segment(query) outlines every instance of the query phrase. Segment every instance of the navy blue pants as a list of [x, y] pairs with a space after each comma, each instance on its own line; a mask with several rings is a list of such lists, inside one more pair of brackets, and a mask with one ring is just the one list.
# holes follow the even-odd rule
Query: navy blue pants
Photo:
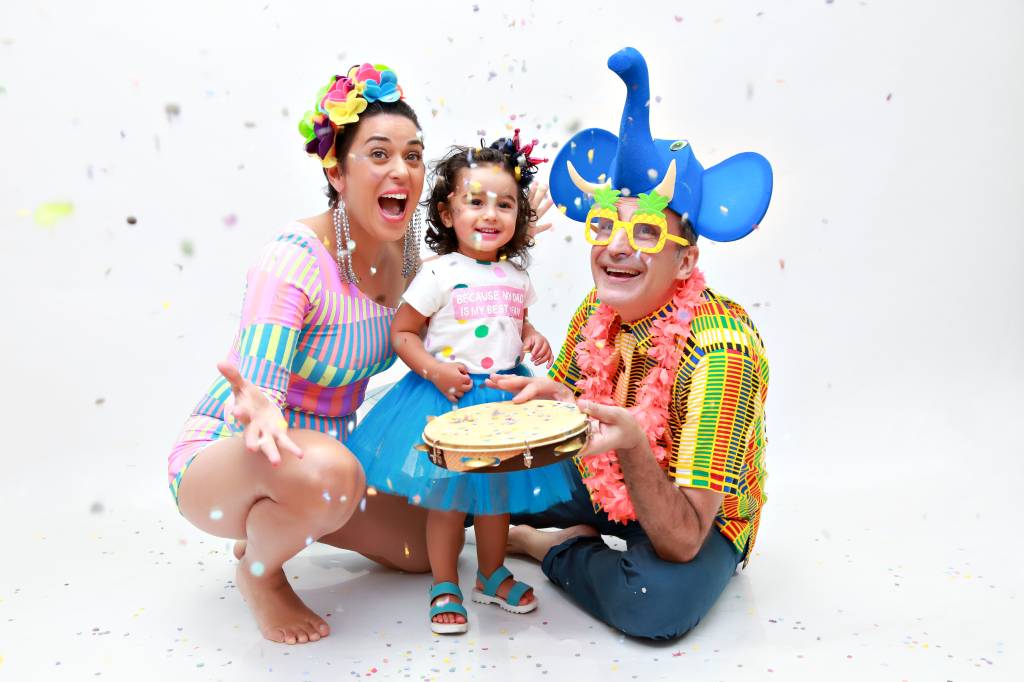
[[589, 614], [628, 635], [655, 640], [665, 640], [677, 638], [692, 629], [711, 608], [734, 573], [740, 557], [733, 544], [713, 528], [696, 558], [685, 564], [666, 561], [657, 556], [650, 540], [638, 522], [623, 524], [611, 522], [603, 512], [596, 512], [581, 481], [571, 501], [559, 504], [541, 513], [512, 515], [512, 523], [529, 525], [537, 528], [554, 527], [563, 528], [578, 524], [588, 524], [602, 534], [620, 537], [628, 543], [625, 551], [613, 550], [599, 537], [576, 537], [552, 548], [543, 559], [542, 570], [549, 579], [563, 589]]

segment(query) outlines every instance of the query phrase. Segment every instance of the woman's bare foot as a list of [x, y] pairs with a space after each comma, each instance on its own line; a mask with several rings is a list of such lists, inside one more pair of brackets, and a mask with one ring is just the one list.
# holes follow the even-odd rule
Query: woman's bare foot
[[507, 554], [526, 554], [538, 561], [542, 561], [549, 550], [571, 538], [581, 536], [599, 536], [598, 532], [592, 527], [583, 524], [556, 531], [543, 531], [524, 525], [512, 526], [509, 530], [507, 548]]
[[257, 577], [252, 574], [249, 561], [239, 561], [236, 571], [236, 583], [257, 622], [259, 628], [264, 637], [275, 642], [291, 644], [317, 641], [331, 632], [328, 624], [301, 601], [288, 583], [282, 569]]

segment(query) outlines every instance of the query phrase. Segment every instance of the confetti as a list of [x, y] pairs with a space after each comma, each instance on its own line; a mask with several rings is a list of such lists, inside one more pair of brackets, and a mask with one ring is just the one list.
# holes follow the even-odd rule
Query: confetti
[[138, 224], [137, 223], [137, 218], [132, 215], [128, 215], [126, 219], [127, 224], [132, 225]]
[[312, 536], [307, 536], [305, 543], [306, 546], [310, 546], [314, 541], [314, 540]]
[[95, 514], [101, 514], [104, 510], [104, 506], [100, 501], [95, 501], [90, 507], [90, 513]]
[[59, 221], [70, 216], [74, 210], [73, 204], [69, 201], [46, 202], [38, 206], [33, 213], [33, 218], [36, 224], [42, 227], [52, 227]]
[[265, 567], [263, 563], [259, 561], [255, 561], [250, 565], [249, 570], [251, 574], [255, 577], [261, 577], [265, 571]]
[[330, 502], [332, 498], [331, 497], [330, 493], [326, 490], [324, 490], [322, 494], [323, 499], [327, 502]]
[[232, 213], [225, 215], [222, 219], [223, 224], [227, 227], [234, 227], [237, 223], [238, 219], [236, 214]]
[[222, 519], [224, 515], [223, 511], [218, 508], [213, 508], [209, 513], [209, 518], [214, 521], [218, 521]]
[[186, 239], [180, 243], [180, 249], [182, 254], [187, 257], [192, 257], [195, 251], [193, 241]]
[[171, 122], [180, 115], [181, 111], [180, 105], [173, 103], [167, 103], [165, 106], [165, 113], [167, 117], [168, 122]]

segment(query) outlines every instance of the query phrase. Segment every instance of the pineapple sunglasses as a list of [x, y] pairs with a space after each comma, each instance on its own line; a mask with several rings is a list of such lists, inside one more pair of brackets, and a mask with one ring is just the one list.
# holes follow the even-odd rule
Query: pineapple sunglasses
[[616, 210], [595, 205], [588, 214], [584, 226], [585, 236], [588, 243], [597, 246], [606, 246], [614, 240], [616, 232], [621, 229], [625, 231], [630, 245], [634, 251], [653, 254], [662, 251], [667, 240], [683, 246], [690, 246], [689, 242], [685, 239], [670, 233], [664, 215], [638, 211], [627, 221], [620, 220]]

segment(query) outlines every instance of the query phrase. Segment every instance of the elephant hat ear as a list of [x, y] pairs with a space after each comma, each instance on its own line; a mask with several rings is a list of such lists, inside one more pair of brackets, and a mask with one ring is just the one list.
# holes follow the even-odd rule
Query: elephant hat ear
[[622, 196], [633, 196], [654, 190], [670, 199], [668, 207], [691, 222], [698, 234], [716, 241], [731, 241], [743, 237], [755, 228], [767, 210], [772, 188], [772, 172], [767, 160], [754, 152], [739, 154], [705, 171], [686, 139], [653, 139], [649, 119], [650, 91], [646, 61], [636, 49], [627, 47], [610, 56], [608, 66], [625, 82], [626, 96], [618, 136], [602, 129], [592, 128], [578, 132], [561, 149], [552, 166], [550, 184], [553, 200], [570, 219], [583, 222], [593, 203], [593, 192], [598, 187], [609, 187], [620, 190]]

